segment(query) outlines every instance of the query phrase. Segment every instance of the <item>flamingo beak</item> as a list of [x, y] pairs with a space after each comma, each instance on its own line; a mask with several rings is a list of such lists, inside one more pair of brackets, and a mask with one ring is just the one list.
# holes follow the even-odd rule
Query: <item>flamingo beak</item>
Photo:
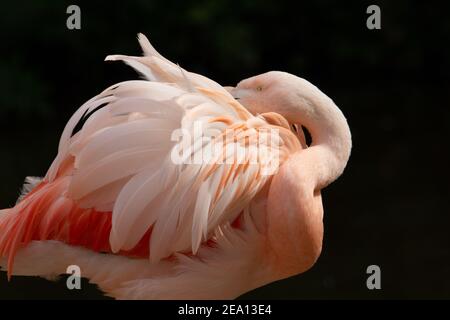
[[230, 91], [229, 91], [233, 97], [237, 100], [244, 98], [248, 96], [249, 96], [252, 91], [253, 90], [247, 89], [234, 88]]

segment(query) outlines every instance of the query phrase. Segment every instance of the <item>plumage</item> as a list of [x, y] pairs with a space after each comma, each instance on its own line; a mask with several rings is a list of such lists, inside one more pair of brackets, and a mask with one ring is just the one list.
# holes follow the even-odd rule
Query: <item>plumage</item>
[[[142, 57], [115, 55], [106, 57], [108, 61], [125, 61], [145, 78], [112, 85], [82, 105], [69, 120], [60, 138], [58, 153], [43, 180], [28, 178], [16, 207], [0, 211], [0, 264], [7, 269], [8, 275], [17, 274], [50, 277], [65, 271], [64, 266], [79, 264], [83, 274], [108, 294], [117, 298], [231, 298], [258, 286], [309, 269], [320, 253], [322, 233], [320, 188], [331, 182], [341, 174], [348, 159], [351, 145], [350, 134], [345, 119], [331, 100], [305, 80], [282, 73], [267, 74], [245, 80], [234, 89], [226, 88], [203, 76], [186, 71], [159, 54], [142, 33], [137, 37], [144, 53]], [[310, 127], [314, 144], [308, 148], [301, 128], [303, 124]], [[272, 85], [268, 93], [259, 92], [261, 82]], [[297, 102], [289, 93], [302, 89]], [[52, 260], [53, 266], [43, 259]]]

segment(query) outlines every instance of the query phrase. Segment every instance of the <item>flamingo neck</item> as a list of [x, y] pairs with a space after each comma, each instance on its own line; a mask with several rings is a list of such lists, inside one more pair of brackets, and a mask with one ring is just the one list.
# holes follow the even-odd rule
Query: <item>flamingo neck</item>
[[344, 116], [340, 109], [336, 106], [332, 100], [322, 93], [311, 102], [313, 111], [302, 117], [298, 122], [303, 124], [309, 130], [312, 140], [311, 146], [305, 150], [304, 155], [311, 159], [310, 163], [314, 165], [317, 174], [315, 183], [316, 189], [320, 189], [326, 186], [338, 178], [343, 172], [349, 158], [352, 146], [350, 129]]

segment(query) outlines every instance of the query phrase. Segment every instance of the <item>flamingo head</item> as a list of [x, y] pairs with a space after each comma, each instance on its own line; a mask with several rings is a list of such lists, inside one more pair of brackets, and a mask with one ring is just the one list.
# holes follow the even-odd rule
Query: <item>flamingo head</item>
[[248, 78], [239, 82], [237, 86], [229, 90], [233, 97], [237, 100], [253, 114], [261, 114], [267, 112], [276, 112], [283, 116], [292, 124], [299, 123], [299, 120], [304, 120], [315, 117], [316, 109], [315, 107], [317, 98], [325, 96], [316, 87], [306, 80], [285, 72], [276, 71], [273, 71]]

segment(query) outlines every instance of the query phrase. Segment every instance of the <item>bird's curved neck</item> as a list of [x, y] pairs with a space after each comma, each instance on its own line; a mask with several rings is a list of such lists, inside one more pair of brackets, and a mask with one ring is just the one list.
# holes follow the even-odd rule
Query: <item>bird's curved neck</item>
[[309, 130], [312, 140], [311, 146], [304, 151], [304, 156], [310, 158], [310, 164], [315, 166], [314, 172], [317, 172], [316, 182], [316, 188], [320, 189], [326, 186], [338, 178], [343, 171], [349, 158], [351, 149], [351, 133], [345, 117], [339, 108], [335, 105], [333, 101], [323, 94], [316, 97], [312, 102], [314, 111], [297, 120]]

